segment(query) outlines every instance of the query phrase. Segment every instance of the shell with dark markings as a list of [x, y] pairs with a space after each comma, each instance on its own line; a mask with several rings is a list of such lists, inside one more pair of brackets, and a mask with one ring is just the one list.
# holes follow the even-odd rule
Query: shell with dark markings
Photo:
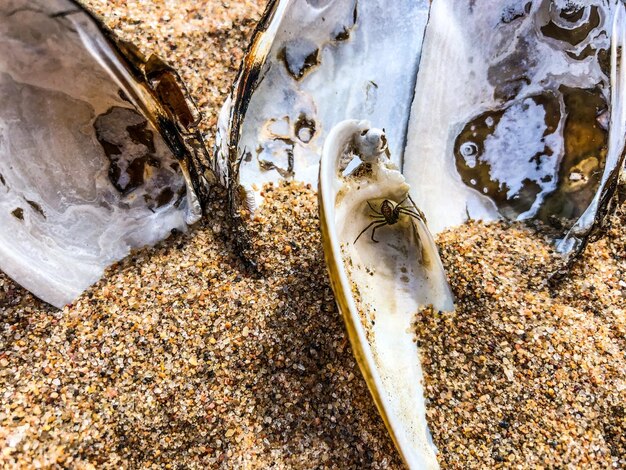
[[405, 149], [403, 171], [414, 190], [413, 194], [430, 221], [434, 233], [470, 219], [492, 220], [502, 217], [512, 220], [538, 219], [554, 238], [563, 253], [576, 253], [584, 244], [596, 221], [604, 216], [604, 209], [613, 192], [622, 162], [626, 124], [623, 101], [626, 73], [621, 54], [626, 26], [621, 2], [597, 0], [584, 2], [552, 0], [520, 2], [506, 1], [469, 3], [458, 0], [438, 0], [433, 3], [426, 33], [409, 126], [409, 138]]
[[0, 112], [0, 269], [44, 300], [59, 307], [74, 300], [84, 289], [99, 279], [107, 266], [127, 255], [131, 249], [155, 243], [169, 235], [173, 229], [182, 230], [201, 216], [198, 195], [203, 186], [193, 164], [203, 151], [202, 139], [196, 129], [199, 117], [176, 73], [156, 56], [144, 58], [132, 46], [120, 42], [77, 4], [69, 0], [4, 0], [0, 6], [0, 93], [3, 97]]

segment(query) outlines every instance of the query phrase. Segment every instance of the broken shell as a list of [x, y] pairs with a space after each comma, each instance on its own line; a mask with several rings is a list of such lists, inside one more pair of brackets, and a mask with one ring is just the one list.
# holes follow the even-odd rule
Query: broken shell
[[200, 177], [194, 170], [194, 159], [204, 157], [202, 139], [196, 130], [199, 117], [176, 73], [156, 56], [145, 58], [132, 46], [120, 42], [75, 2], [68, 0], [5, 0], [0, 7], [0, 93], [3, 98], [0, 113], [0, 269], [42, 299], [58, 307], [70, 302], [100, 277], [107, 266], [127, 255], [131, 249], [158, 242], [169, 235], [173, 229], [183, 230], [201, 216], [201, 208], [195, 189], [201, 189]]
[[559, 242], [561, 252], [579, 251], [596, 221], [604, 216], [606, 206], [614, 191], [624, 156], [624, 135], [626, 131], [623, 97], [626, 76], [621, 51], [625, 43], [624, 5], [620, 2], [599, 0], [579, 1], [544, 0], [532, 2], [468, 2], [460, 0], [434, 0], [426, 32], [411, 114], [403, 171], [413, 189], [412, 193], [431, 222], [433, 233], [463, 223], [469, 218], [491, 220], [503, 217], [512, 220], [539, 219]]
[[474, 2], [463, 0], [399, 1], [391, 9], [386, 2], [287, 0], [271, 2], [246, 58], [232, 96], [225, 107], [220, 122], [219, 159], [224, 179], [234, 193], [240, 184], [247, 194], [242, 200], [252, 209], [262, 202], [260, 190], [265, 182], [288, 178], [311, 183], [328, 130], [343, 119], [369, 119], [385, 129], [392, 156], [413, 188], [413, 197], [429, 219], [434, 234], [471, 219], [539, 220], [563, 253], [579, 253], [595, 225], [604, 218], [624, 160], [623, 141], [626, 125], [622, 116], [624, 7], [618, 0], [566, 1], [559, 0]]
[[[377, 405], [396, 444], [410, 468], [437, 468], [435, 450], [427, 429], [419, 354], [411, 326], [420, 307], [431, 305], [441, 311], [452, 311], [453, 300], [436, 247], [419, 210], [407, 199], [409, 187], [395, 165], [387, 157], [384, 135], [365, 122], [345, 121], [333, 128], [326, 139], [321, 160], [319, 184], [321, 227], [327, 263], [337, 302], [345, 320], [355, 355]], [[385, 220], [385, 205], [392, 210], [390, 219]]]
[[317, 185], [320, 155], [325, 138], [334, 125], [348, 118], [371, 119], [386, 130], [392, 156], [401, 157], [406, 137], [406, 118], [410, 109], [422, 40], [429, 7], [429, 0], [396, 0], [390, 8], [388, 0], [280, 0], [271, 2], [256, 31], [231, 96], [225, 105], [220, 116], [217, 157], [224, 183], [230, 185], [233, 194], [241, 184], [247, 194], [245, 200], [252, 210], [262, 202], [261, 189], [265, 183], [287, 178]]

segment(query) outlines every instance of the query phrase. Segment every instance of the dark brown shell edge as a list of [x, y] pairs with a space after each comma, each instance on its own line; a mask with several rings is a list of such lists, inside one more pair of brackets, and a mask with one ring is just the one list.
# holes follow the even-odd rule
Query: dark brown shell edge
[[554, 285], [566, 277], [575, 263], [580, 260], [584, 252], [589, 244], [601, 240], [611, 227], [611, 217], [617, 210], [620, 204], [626, 200], [626, 188], [620, 181], [620, 175], [626, 171], [625, 165], [626, 161], [626, 149], [622, 154], [616, 166], [611, 172], [602, 191], [593, 225], [586, 232], [575, 235], [576, 246], [570, 253], [566, 254], [563, 265], [556, 271], [549, 276], [548, 282], [552, 285]]
[[231, 95], [233, 100], [229, 117], [227, 158], [228, 156], [226, 181], [228, 194], [228, 209], [235, 234], [235, 240], [237, 251], [249, 269], [257, 271], [258, 267], [255, 261], [250, 238], [241, 212], [247, 212], [251, 209], [242, 187], [239, 184], [239, 170], [243, 155], [238, 154], [238, 145], [241, 134], [242, 119], [245, 115], [254, 92], [259, 84], [263, 80], [262, 69], [269, 53], [269, 48], [266, 54], [259, 53], [258, 49], [261, 41], [267, 33], [268, 28], [276, 16], [277, 8], [281, 0], [269, 0], [265, 10], [253, 33], [252, 38], [248, 46], [242, 63], [231, 91]]
[[[202, 117], [184, 82], [176, 70], [155, 53], [147, 58], [132, 44], [122, 40], [97, 17], [77, 0], [68, 0], [90, 18], [102, 33], [118, 59], [133, 76], [139, 86], [143, 87], [152, 96], [157, 107], [153, 115], [149, 114], [145, 116], [154, 126], [160, 134], [185, 172], [189, 174], [190, 179], [203, 210], [209, 197], [211, 185], [217, 180], [214, 161], [207, 148], [199, 127]], [[71, 14], [71, 11], [61, 13], [62, 15]]]

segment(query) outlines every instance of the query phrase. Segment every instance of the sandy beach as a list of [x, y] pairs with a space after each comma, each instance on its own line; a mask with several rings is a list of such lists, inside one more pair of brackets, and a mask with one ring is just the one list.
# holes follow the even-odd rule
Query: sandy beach
[[[328, 279], [319, 230], [317, 195], [313, 189], [293, 182], [264, 188], [266, 203], [248, 224], [259, 272], [251, 272], [238, 254], [227, 215], [225, 194], [217, 194], [207, 209], [207, 217], [187, 233], [174, 235], [156, 247], [137, 252], [108, 270], [105, 278], [61, 312], [41, 302], [0, 273], [0, 465], [4, 468], [385, 468], [403, 468], [354, 359]], [[567, 277], [555, 286], [546, 281], [557, 260], [549, 244], [521, 226], [471, 224], [439, 236], [438, 242], [457, 302], [457, 311], [446, 316], [425, 309], [416, 316], [415, 332], [424, 365], [429, 422], [443, 468], [625, 468], [626, 460], [626, 205], [622, 205], [604, 239], [592, 244]], [[137, 45], [145, 53], [156, 52], [178, 70], [204, 115], [203, 128], [212, 146], [217, 115], [234, 79], [250, 35], [265, 6], [264, 0], [143, 1], [87, 0], [83, 3], [124, 39]]]
[[442, 315], [427, 308], [416, 317], [416, 330], [425, 370], [428, 420], [440, 453], [440, 463], [445, 468], [623, 468], [626, 462], [626, 283], [624, 278], [626, 271], [626, 206], [621, 206], [604, 239], [591, 245], [564, 278], [550, 282], [548, 277], [564, 263], [550, 241], [523, 225], [471, 223], [440, 235], [438, 242], [455, 297], [455, 313]]
[[[2, 467], [14, 468], [51, 467], [92, 468], [266, 468], [335, 466], [387, 468], [401, 465], [354, 360], [328, 283], [318, 229], [316, 194], [308, 189], [295, 187], [283, 190], [266, 214], [260, 213], [250, 228], [265, 275], [261, 278], [248, 272], [237, 255], [227, 227], [224, 197], [217, 196], [205, 221], [187, 234], [174, 236], [155, 249], [144, 250], [109, 270], [107, 277], [73, 305], [60, 312], [40, 302], [2, 276], [0, 280], [0, 434]], [[204, 115], [204, 129], [212, 143], [217, 115], [235, 77], [249, 37], [263, 9], [264, 1], [144, 2], [92, 1], [84, 3], [123, 38], [137, 44], [145, 53], [156, 52], [177, 67]]]

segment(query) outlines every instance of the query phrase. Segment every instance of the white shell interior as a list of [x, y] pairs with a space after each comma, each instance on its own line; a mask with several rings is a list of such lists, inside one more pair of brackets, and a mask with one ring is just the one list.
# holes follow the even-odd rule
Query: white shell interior
[[[591, 197], [600, 197], [608, 174], [615, 168], [617, 156], [622, 154], [623, 144], [613, 140], [604, 165], [598, 163], [606, 154], [606, 146], [598, 145], [597, 151], [565, 173], [567, 124], [573, 115], [567, 107], [568, 93], [592, 90], [606, 106], [587, 118], [585, 125], [623, 136], [625, 123], [612, 114], [609, 127], [608, 108], [616, 108], [615, 91], [611, 94], [607, 72], [601, 65], [601, 55], [616, 47], [616, 30], [623, 33], [623, 20], [614, 25], [615, 12], [622, 13], [623, 5], [602, 0], [582, 1], [545, 0], [529, 2], [502, 0], [471, 2], [464, 0], [434, 0], [432, 6], [424, 42], [412, 109], [403, 172], [412, 187], [412, 194], [428, 218], [433, 234], [471, 219], [493, 220], [504, 216], [519, 220], [538, 217], [543, 206], [557, 189], [567, 194], [560, 206], [571, 204], [576, 209], [570, 226], [589, 205], [583, 224], [588, 229], [598, 208]], [[455, 142], [465, 126], [482, 113], [502, 112], [492, 124], [487, 138], [482, 140], [477, 130], [463, 142]], [[489, 171], [488, 177], [462, 181], [454, 151], [459, 151], [469, 169], [481, 165]], [[497, 185], [507, 202], [515, 204], [526, 199], [529, 205], [512, 214], [497, 206], [486, 183]], [[576, 185], [593, 173], [596, 186], [585, 198], [577, 196]], [[537, 102], [541, 95], [557, 104], [556, 114], [560, 113], [554, 128], [550, 130], [548, 106]], [[594, 136], [573, 137], [579, 146]], [[622, 87], [620, 78], [613, 76], [611, 85]]]
[[73, 3], [66, 0], [4, 0], [0, 5], [0, 81], [0, 269], [42, 299], [58, 307], [72, 301], [85, 289], [100, 278], [108, 265], [126, 256], [132, 249], [155, 243], [167, 237], [173, 229], [185, 230], [187, 207], [185, 181], [179, 165], [157, 131], [129, 100], [145, 99], [121, 84], [133, 79], [119, 62], [93, 20]]
[[452, 296], [434, 243], [423, 220], [402, 214], [396, 224], [379, 227], [374, 235], [378, 243], [372, 241], [370, 229], [355, 240], [363, 229], [372, 223], [372, 211], [367, 202], [377, 209], [384, 199], [399, 203], [407, 197], [409, 188], [397, 167], [384, 155], [371, 159], [371, 173], [363, 174], [358, 172], [345, 175], [342, 166], [358, 138], [370, 130], [368, 122], [352, 121], [341, 122], [331, 131], [324, 145], [320, 170], [320, 190], [323, 215], [322, 230], [333, 283], [340, 307], [346, 306], [348, 311], [343, 311], [355, 350], [362, 350], [362, 368], [374, 395], [379, 397], [379, 407], [404, 458], [411, 468], [437, 468], [435, 449], [427, 429], [422, 382], [422, 372], [412, 327], [420, 307], [431, 305], [444, 312], [454, 309]]
[[[399, 158], [405, 143], [407, 118], [411, 103], [420, 51], [429, 8], [429, 0], [396, 0], [392, 4], [385, 0], [284, 0], [279, 2], [269, 34], [275, 34], [269, 55], [261, 72], [261, 81], [252, 97], [243, 122], [238, 148], [243, 158], [240, 168], [239, 183], [254, 194], [256, 205], [262, 202], [260, 191], [265, 183], [293, 177], [316, 187], [322, 145], [331, 128], [342, 120], [351, 118], [374, 119], [378, 127], [385, 128], [391, 152]], [[222, 156], [227, 150], [228, 138], [220, 146]], [[230, 100], [223, 109], [223, 115], [230, 115]], [[228, 137], [228, 131], [223, 125], [220, 134]]]
[[[237, 144], [242, 163], [236, 179], [248, 192], [252, 210], [263, 201], [259, 193], [265, 182], [291, 178], [314, 185], [319, 153], [330, 128], [343, 119], [368, 119], [385, 130], [393, 157], [412, 187], [412, 196], [425, 211], [433, 234], [471, 219], [493, 220], [504, 217], [511, 220], [540, 219], [554, 239], [566, 238], [559, 245], [565, 253], [580, 246], [591, 228], [623, 152], [623, 144], [615, 136], [624, 134], [626, 122], [615, 114], [620, 79], [619, 55], [611, 52], [620, 48], [623, 3], [616, 0], [488, 0], [484, 1], [450, 0], [383, 2], [379, 0], [280, 0], [264, 37], [264, 51], [270, 51], [261, 68], [259, 86], [252, 92]], [[226, 159], [230, 137], [227, 120], [233, 103], [230, 99], [223, 111], [218, 140], [222, 162]]]

